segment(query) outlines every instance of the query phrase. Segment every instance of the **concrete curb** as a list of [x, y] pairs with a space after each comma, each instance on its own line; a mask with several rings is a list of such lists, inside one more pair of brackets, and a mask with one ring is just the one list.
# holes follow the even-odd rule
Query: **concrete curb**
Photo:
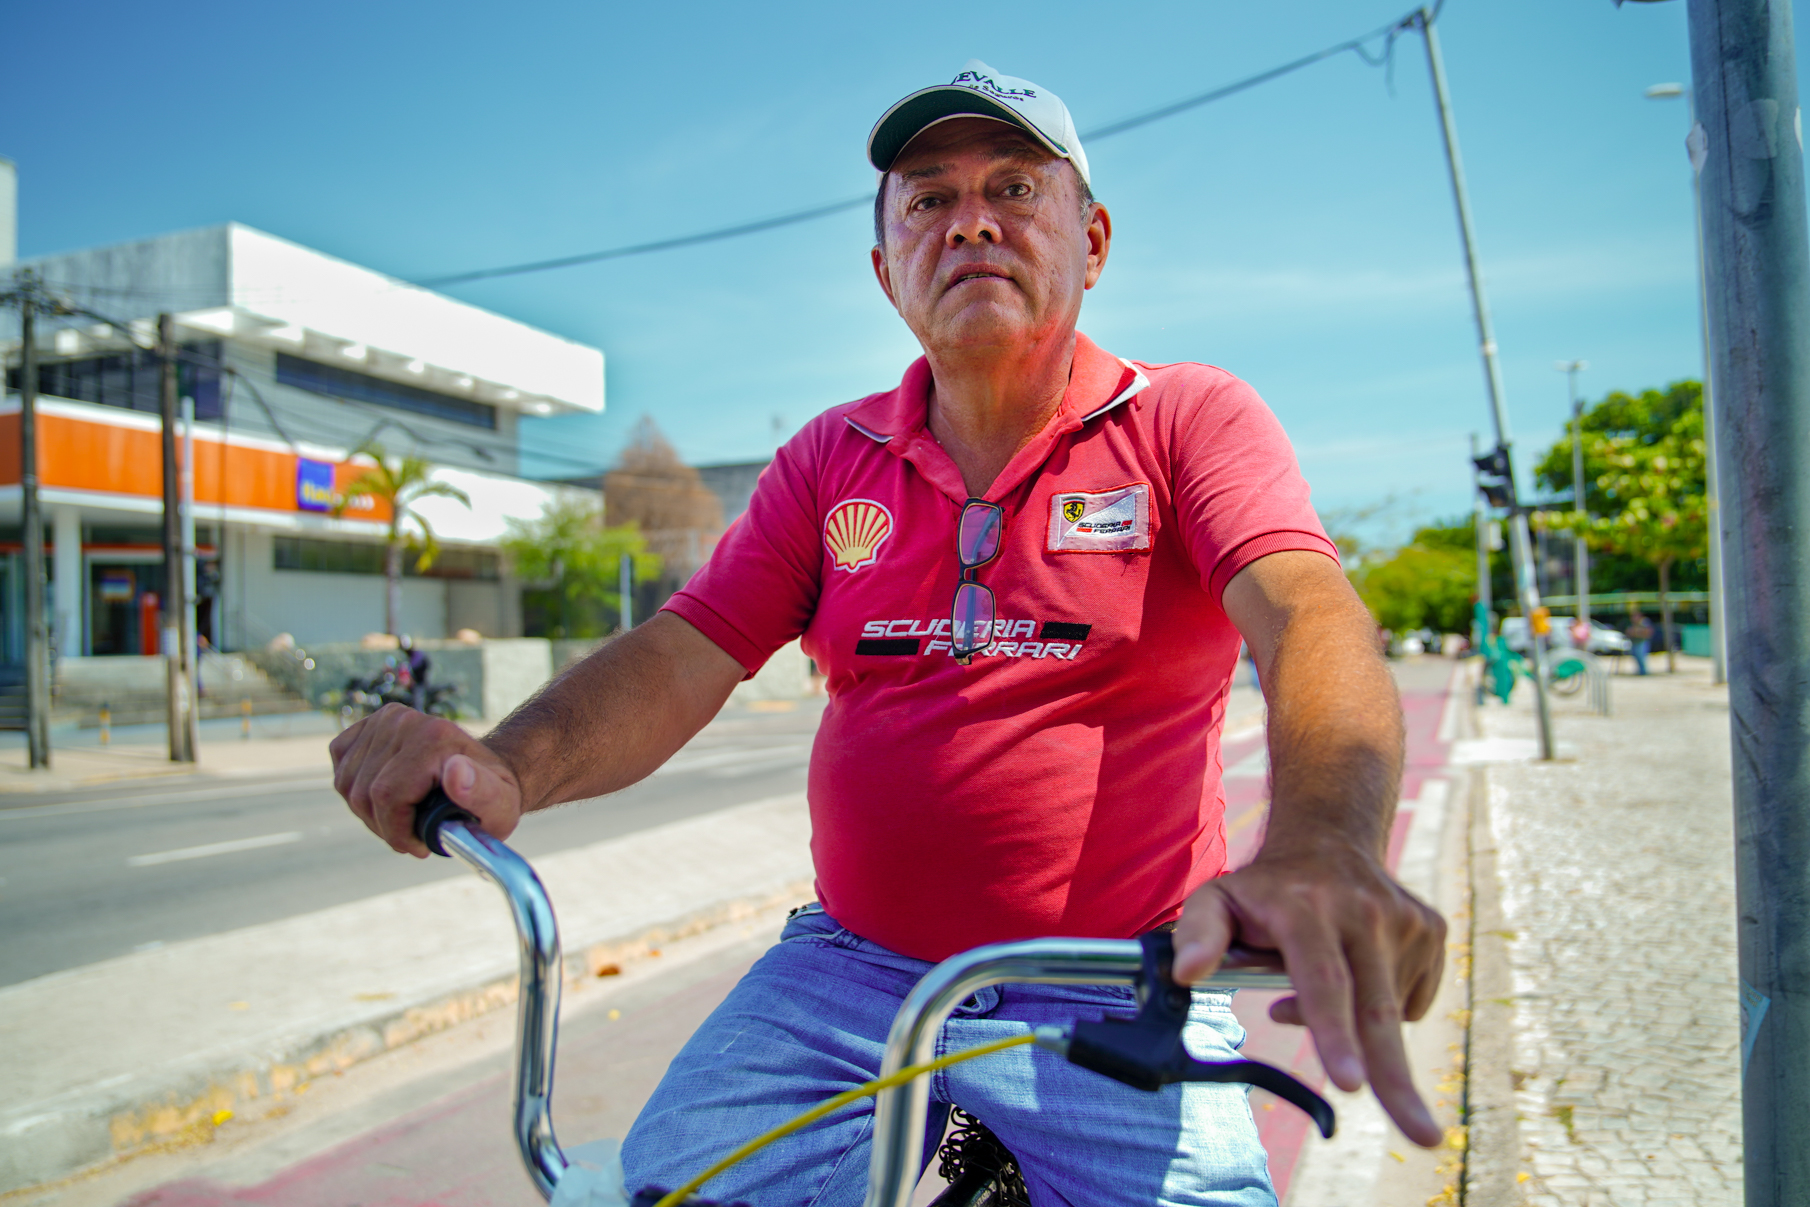
[[1466, 1096], [1468, 1136], [1464, 1202], [1470, 1207], [1515, 1207], [1525, 1201], [1519, 1180], [1521, 1146], [1513, 1066], [1515, 1041], [1513, 981], [1508, 952], [1509, 933], [1504, 916], [1491, 811], [1489, 775], [1485, 768], [1473, 767], [1470, 772], [1471, 952], [1471, 1011], [1468, 1030]]
[[[175, 1067], [35, 1103], [31, 1114], [8, 1120], [0, 1137], [0, 1193], [33, 1187], [108, 1160], [209, 1140], [215, 1128], [233, 1118], [280, 1105], [283, 1098], [306, 1091], [308, 1083], [482, 1015], [516, 1004], [518, 978], [510, 976], [455, 992], [392, 1005], [381, 1014], [285, 1039], [236, 1055], [213, 1054]], [[767, 893], [720, 902], [635, 933], [592, 943], [564, 958], [568, 993], [631, 962], [657, 956], [665, 945], [811, 898], [812, 881], [800, 880]]]
[[[156, 983], [146, 959], [134, 956], [40, 979], [0, 992], [0, 1016], [22, 1003], [13, 1021], [0, 1023], [0, 1039], [38, 1066], [38, 1080], [22, 1075], [16, 1090], [54, 1077], [58, 1055], [87, 1030], [106, 1035], [89, 1017], [148, 1018], [137, 1049], [109, 1060], [69, 1060], [80, 1069], [74, 1089], [23, 1095], [0, 1110], [0, 1194], [64, 1178], [89, 1166], [137, 1153], [204, 1142], [228, 1119], [275, 1112], [311, 1082], [515, 1002], [514, 944], [501, 941], [508, 932], [507, 913], [494, 889], [469, 876], [266, 926], [193, 941], [188, 965], [261, 948], [264, 968], [191, 989], [175, 977], [184, 1002], [79, 1001], [100, 994], [129, 995], [135, 982]], [[574, 990], [631, 962], [657, 956], [664, 945], [810, 898], [809, 858], [791, 830], [809, 831], [800, 797], [762, 801], [540, 860], [540, 868], [562, 913], [567, 988]], [[344, 966], [330, 966], [295, 942], [300, 934], [416, 923], [425, 912], [444, 924], [424, 942], [474, 934], [482, 951], [446, 970], [391, 969], [393, 976], [417, 982], [394, 993], [345, 993]], [[216, 1041], [211, 1025], [193, 1025], [223, 992], [256, 997], [288, 950], [296, 950], [295, 976], [333, 982], [334, 990], [287, 1022]], [[177, 1034], [186, 1007], [188, 1051], [166, 1058], [161, 1033]], [[617, 875], [588, 902], [573, 886], [595, 881], [601, 871]], [[371, 951], [350, 952], [349, 962], [368, 962], [384, 945], [374, 938]], [[686, 876], [669, 870], [683, 854], [695, 860]], [[55, 1012], [60, 995], [68, 996], [70, 1011]]]

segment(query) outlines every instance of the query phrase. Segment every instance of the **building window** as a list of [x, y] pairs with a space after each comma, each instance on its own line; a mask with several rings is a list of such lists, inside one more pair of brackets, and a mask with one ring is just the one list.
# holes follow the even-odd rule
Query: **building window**
[[319, 394], [379, 405], [493, 430], [497, 427], [496, 408], [489, 405], [368, 375], [278, 352], [276, 378], [282, 384]]
[[[125, 353], [39, 363], [38, 386], [39, 394], [157, 414], [161, 408], [161, 359], [153, 352], [135, 349]], [[219, 341], [184, 344], [181, 349], [195, 358], [178, 361], [178, 395], [194, 399], [197, 420], [218, 420], [222, 413], [220, 371], [221, 345]], [[7, 374], [7, 388], [16, 394], [21, 384], [21, 369], [12, 367]]]
[[[275, 570], [377, 575], [384, 574], [385, 547], [379, 544], [325, 540], [316, 538], [277, 536], [273, 542], [273, 562]], [[499, 556], [493, 551], [460, 547], [442, 547], [429, 569], [423, 572], [419, 567], [419, 552], [412, 549], [403, 549], [403, 571], [405, 576], [446, 578], [494, 581], [499, 577]]]

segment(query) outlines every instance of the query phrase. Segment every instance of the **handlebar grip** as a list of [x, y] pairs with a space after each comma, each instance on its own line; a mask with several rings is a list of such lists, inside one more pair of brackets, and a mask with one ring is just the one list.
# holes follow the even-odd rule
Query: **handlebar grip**
[[449, 798], [440, 786], [436, 785], [415, 807], [414, 832], [433, 854], [445, 857], [449, 855], [440, 842], [440, 831], [443, 824], [449, 821], [477, 822], [476, 816], [459, 806]]

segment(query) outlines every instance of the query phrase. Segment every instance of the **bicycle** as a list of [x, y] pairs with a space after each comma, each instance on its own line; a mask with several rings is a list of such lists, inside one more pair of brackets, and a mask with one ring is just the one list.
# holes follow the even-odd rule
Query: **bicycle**
[[[906, 997], [891, 1028], [879, 1078], [842, 1094], [741, 1147], [676, 1191], [651, 1186], [613, 1200], [629, 1207], [750, 1207], [691, 1197], [691, 1192], [743, 1156], [861, 1097], [875, 1096], [873, 1142], [866, 1207], [908, 1207], [920, 1174], [930, 1086], [922, 1074], [1016, 1044], [1033, 1043], [1084, 1067], [1144, 1091], [1183, 1081], [1239, 1082], [1265, 1089], [1307, 1113], [1325, 1138], [1334, 1134], [1334, 1112], [1324, 1098], [1283, 1070], [1254, 1061], [1201, 1062], [1189, 1055], [1180, 1041], [1191, 993], [1171, 979], [1172, 943], [1168, 933], [1153, 932], [1137, 940], [1044, 938], [989, 945], [958, 954], [932, 968]], [[557, 923], [547, 892], [526, 859], [476, 825], [476, 819], [436, 789], [416, 807], [415, 833], [436, 856], [458, 856], [503, 892], [515, 919], [520, 959], [513, 1127], [518, 1151], [537, 1192], [550, 1202], [571, 1166], [553, 1131], [551, 1105], [562, 969]], [[1140, 1009], [1135, 1019], [1084, 1020], [933, 1059], [943, 1023], [961, 1002], [983, 988], [1008, 983], [1134, 985]], [[1014, 1172], [1008, 1151], [976, 1120], [956, 1155], [954, 1179], [934, 1207], [986, 1207], [1007, 1202], [1002, 1189]], [[1236, 949], [1205, 986], [1223, 989], [1287, 990], [1288, 975], [1273, 964], [1274, 954]]]

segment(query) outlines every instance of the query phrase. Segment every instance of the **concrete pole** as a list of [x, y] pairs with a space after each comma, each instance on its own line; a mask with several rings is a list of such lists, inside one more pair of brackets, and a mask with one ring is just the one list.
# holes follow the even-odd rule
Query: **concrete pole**
[[[1493, 610], [1492, 586], [1490, 568], [1490, 541], [1488, 508], [1480, 485], [1480, 474], [1476, 466], [1476, 460], [1480, 453], [1477, 434], [1471, 433], [1471, 446], [1474, 514], [1478, 586], [1477, 590], [1478, 598], [1487, 611]], [[1481, 654], [1481, 640], [1477, 650]], [[1479, 638], [1488, 636], [1485, 632]]]
[[1692, 97], [1689, 110], [1692, 126], [1686, 140], [1693, 171], [1693, 203], [1699, 283], [1700, 316], [1703, 344], [1702, 398], [1707, 451], [1706, 464], [1706, 498], [1708, 537], [1709, 610], [1713, 683], [1721, 684], [1727, 681], [1724, 611], [1725, 605], [1722, 568], [1724, 539], [1721, 520], [1713, 378], [1711, 360], [1701, 186], [1703, 127], [1695, 120], [1695, 101]]
[[165, 586], [160, 627], [166, 670], [166, 715], [170, 762], [195, 762], [190, 715], [193, 708], [192, 682], [184, 649], [182, 618], [186, 608], [182, 545], [180, 471], [177, 449], [178, 379], [177, 346], [172, 315], [165, 313], [159, 316], [163, 527]]
[[[45, 610], [45, 576], [43, 526], [40, 509], [36, 422], [38, 371], [35, 328], [36, 300], [29, 291], [20, 301], [22, 346], [20, 385], [21, 513], [23, 540], [23, 566], [27, 707], [28, 762], [31, 769], [50, 768], [49, 718], [51, 706], [49, 647]], [[27, 290], [35, 289], [35, 278], [25, 277]]]
[[54, 546], [53, 573], [54, 626], [59, 657], [81, 656], [86, 652], [83, 609], [84, 584], [80, 509], [71, 505], [53, 507], [52, 518]]
[[198, 757], [199, 745], [198, 727], [200, 691], [199, 650], [197, 636], [197, 577], [194, 502], [195, 493], [194, 399], [185, 395], [181, 400], [183, 435], [181, 463], [181, 528], [184, 589], [182, 618], [185, 683], [190, 704], [185, 720], [188, 730], [188, 746], [193, 755]]
[[1590, 622], [1589, 552], [1582, 526], [1587, 518], [1587, 493], [1583, 475], [1582, 427], [1583, 405], [1577, 390], [1577, 373], [1589, 366], [1584, 360], [1559, 362], [1557, 367], [1566, 372], [1573, 420], [1572, 452], [1574, 512], [1579, 528], [1575, 538], [1574, 561], [1574, 591], [1578, 600], [1578, 617], [1587, 627]]
[[1767, 0], [1689, 0], [1689, 25], [1697, 116], [1704, 134], [1700, 179], [1711, 379], [1715, 382], [1718, 479], [1730, 505], [1722, 511], [1735, 818], [1746, 1203], [1751, 1207], [1795, 1207], [1810, 1201], [1810, 967], [1810, 675], [1810, 485], [1803, 468], [1810, 441], [1810, 249], [1791, 5]]
[[1720, 515], [1708, 309], [1705, 275], [1701, 175], [1707, 148], [1707, 136], [1697, 118], [1693, 89], [1674, 83], [1651, 86], [1644, 93], [1648, 99], [1686, 99], [1689, 129], [1685, 143], [1692, 170], [1694, 231], [1698, 274], [1700, 319], [1703, 354], [1702, 393], [1706, 447], [1706, 501], [1708, 536], [1709, 607], [1713, 683], [1726, 683], [1726, 649], [1723, 631], [1723, 587], [1721, 570], [1723, 537]]
[[[1475, 462], [1480, 455], [1478, 435], [1473, 432], [1470, 437], [1474, 531], [1476, 555], [1477, 604], [1473, 609], [1472, 643], [1474, 653], [1480, 658], [1485, 656], [1493, 608], [1490, 563], [1489, 517], [1485, 498], [1481, 488], [1481, 475]], [[1486, 697], [1488, 662], [1481, 662], [1474, 694], [1474, 703], [1481, 708]]]
[[[1415, 21], [1423, 34], [1453, 190], [1497, 444], [1507, 456], [1511, 448], [1497, 348], [1484, 289], [1453, 114], [1432, 10], [1423, 6]], [[1546, 679], [1544, 640], [1532, 632], [1533, 617], [1540, 604], [1526, 514], [1518, 506], [1518, 493], [1511, 514], [1513, 537], [1511, 544], [1522, 611], [1529, 621], [1529, 652], [1533, 667], [1532, 681], [1542, 760], [1555, 757]], [[1509, 485], [1515, 487], [1511, 459]]]
[[620, 558], [619, 567], [620, 622], [622, 631], [626, 632], [633, 627], [633, 560], [631, 554], [623, 553]]

